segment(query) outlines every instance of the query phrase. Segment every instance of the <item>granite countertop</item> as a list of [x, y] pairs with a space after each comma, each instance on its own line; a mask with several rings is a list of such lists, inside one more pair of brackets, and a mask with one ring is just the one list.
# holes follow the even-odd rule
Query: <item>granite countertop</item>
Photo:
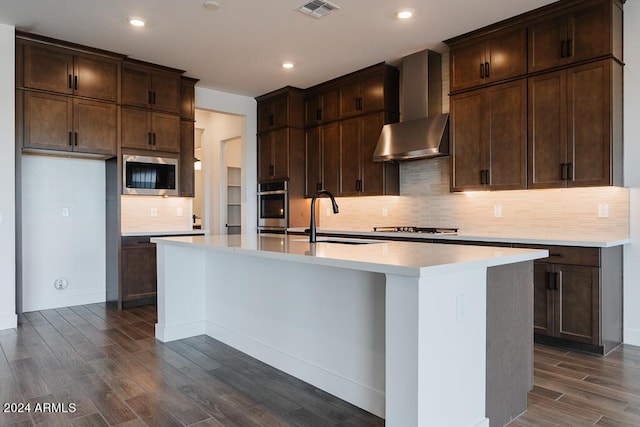
[[[583, 247], [612, 247], [630, 243], [630, 238], [625, 238], [613, 237], [609, 239], [600, 237], [568, 238], [556, 237], [558, 238], [511, 236], [495, 236], [468, 234], [463, 233], [451, 234], [435, 234], [400, 232], [347, 231], [337, 230], [317, 229], [318, 233], [324, 235], [364, 236], [369, 237], [403, 238], [433, 240], [462, 241], [473, 241], [493, 243], [508, 243], [521, 244], [544, 245], [576, 246]], [[290, 228], [286, 231], [294, 233], [300, 233], [304, 232], [305, 228]]]
[[263, 234], [261, 235], [213, 235], [152, 238], [153, 243], [248, 255], [287, 261], [366, 271], [396, 274], [415, 277], [457, 271], [461, 268], [477, 268], [508, 264], [548, 257], [548, 251], [531, 249], [497, 248], [478, 246], [446, 245], [405, 242], [330, 238], [337, 243], [318, 242], [312, 245], [304, 236]]

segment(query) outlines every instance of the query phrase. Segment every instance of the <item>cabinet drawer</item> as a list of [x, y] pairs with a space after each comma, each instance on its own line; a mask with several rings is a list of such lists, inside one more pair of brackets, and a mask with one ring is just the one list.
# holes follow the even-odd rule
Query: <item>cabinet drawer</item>
[[155, 243], [150, 243], [150, 236], [127, 236], [122, 238], [122, 249], [134, 248], [147, 247], [151, 247], [155, 246]]
[[550, 256], [546, 258], [537, 260], [535, 261], [559, 264], [574, 265], [600, 267], [600, 248], [576, 247], [559, 246], [537, 245], [515, 245], [518, 247], [536, 249], [544, 249], [549, 251]]

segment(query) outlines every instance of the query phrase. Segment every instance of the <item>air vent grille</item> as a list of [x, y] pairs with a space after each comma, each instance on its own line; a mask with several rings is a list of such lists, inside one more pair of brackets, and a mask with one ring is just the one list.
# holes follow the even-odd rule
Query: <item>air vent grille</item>
[[309, 2], [302, 5], [298, 10], [303, 13], [311, 16], [315, 18], [320, 18], [325, 16], [331, 12], [340, 8], [336, 5], [331, 3], [323, 0], [313, 0]]

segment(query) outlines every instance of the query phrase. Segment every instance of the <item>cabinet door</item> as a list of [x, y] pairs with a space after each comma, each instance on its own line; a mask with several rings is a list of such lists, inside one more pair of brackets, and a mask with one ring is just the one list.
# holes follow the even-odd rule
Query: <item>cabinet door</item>
[[272, 138], [271, 142], [273, 147], [273, 170], [272, 179], [287, 179], [289, 176], [289, 128], [283, 128], [272, 132]]
[[361, 195], [384, 195], [384, 162], [374, 162], [373, 157], [384, 122], [384, 113], [378, 113], [365, 116], [360, 119], [361, 124], [360, 129], [361, 133], [360, 144], [361, 180], [360, 189]]
[[181, 121], [180, 150], [180, 176], [179, 180], [180, 196], [185, 197], [194, 197], [194, 157], [194, 122], [188, 121]]
[[309, 128], [305, 133], [305, 197], [312, 197], [315, 193], [323, 188], [322, 179], [322, 154], [321, 133], [319, 127]]
[[151, 82], [149, 73], [145, 71], [124, 66], [123, 65], [121, 82], [122, 88], [121, 103], [124, 105], [128, 105], [149, 108], [151, 97], [150, 93], [151, 89], [150, 86]]
[[315, 95], [305, 100], [305, 125], [311, 125], [336, 120], [338, 115], [338, 111], [337, 90], [332, 90], [327, 92]]
[[488, 180], [492, 190], [526, 189], [526, 153], [527, 149], [526, 140], [527, 131], [526, 126], [526, 103], [527, 83], [526, 79], [521, 79], [516, 81], [486, 88], [486, 102], [488, 111], [489, 139], [487, 151], [489, 175]]
[[611, 39], [611, 3], [603, 1], [596, 5], [579, 9], [568, 15], [567, 30], [567, 63], [573, 63], [578, 62], [605, 55], [611, 53], [612, 46]]
[[155, 245], [132, 248], [122, 249], [122, 300], [127, 301], [145, 298], [152, 298], [156, 296], [157, 286], [156, 251]]
[[116, 102], [117, 100], [118, 78], [119, 64], [114, 61], [101, 60], [94, 57], [76, 56], [75, 61], [74, 94], [84, 97], [93, 98], [109, 101]]
[[340, 142], [338, 126], [335, 122], [324, 126], [320, 127], [322, 146], [322, 170], [321, 177], [322, 187], [335, 195], [339, 193], [340, 167]]
[[134, 148], [148, 150], [152, 149], [151, 126], [149, 111], [134, 108], [122, 107], [121, 142], [122, 147], [127, 148]]
[[527, 72], [527, 46], [526, 31], [524, 28], [514, 31], [506, 32], [495, 36], [488, 40], [486, 44], [486, 60], [484, 72], [485, 82], [493, 82], [523, 75]]
[[181, 118], [188, 120], [195, 120], [195, 93], [194, 82], [186, 79], [182, 79], [181, 82]]
[[555, 306], [555, 318], [557, 323], [556, 336], [578, 342], [599, 345], [599, 283], [598, 268], [577, 266], [555, 265], [555, 271], [558, 275], [559, 288]]
[[151, 112], [151, 117], [153, 137], [152, 145], [154, 150], [172, 152], [179, 152], [180, 144], [180, 117], [172, 114], [167, 114], [155, 112]]
[[36, 148], [66, 151], [71, 151], [73, 142], [73, 101], [71, 97], [43, 93], [24, 91], [24, 140], [23, 144], [25, 148]]
[[24, 44], [24, 87], [38, 89], [66, 94], [73, 94], [73, 57], [68, 51], [58, 48], [36, 45]]
[[181, 87], [180, 78], [178, 75], [166, 74], [151, 74], [152, 93], [153, 91], [151, 108], [155, 110], [173, 113], [180, 113], [180, 101]]
[[539, 22], [529, 26], [528, 33], [528, 71], [531, 73], [553, 68], [562, 65], [566, 63], [566, 51], [567, 21], [566, 16], [561, 16]]
[[562, 187], [567, 184], [563, 178], [563, 165], [566, 161], [567, 124], [566, 85], [566, 72], [558, 71], [537, 76], [528, 79], [528, 188], [539, 188]]
[[384, 77], [382, 73], [377, 73], [361, 80], [360, 85], [361, 109], [360, 113], [367, 113], [384, 110]]
[[359, 194], [360, 182], [360, 154], [359, 150], [360, 140], [360, 122], [357, 118], [345, 121], [339, 123], [339, 136], [340, 146], [339, 151], [340, 155], [339, 160], [339, 183], [338, 194], [341, 196], [356, 196]]
[[480, 43], [470, 44], [451, 49], [450, 55], [451, 91], [453, 92], [477, 86], [484, 84], [485, 41]]
[[116, 155], [117, 136], [117, 108], [115, 104], [75, 98], [73, 102], [74, 106], [74, 122], [75, 138], [73, 150], [77, 152], [100, 154]]
[[288, 94], [283, 94], [276, 97], [263, 101], [259, 102], [258, 107], [258, 130], [261, 131], [273, 129], [288, 125]]
[[341, 118], [350, 117], [361, 113], [363, 104], [361, 94], [361, 87], [359, 81], [352, 81], [352, 82], [341, 86], [338, 90], [339, 117]]
[[570, 166], [568, 172], [568, 186], [606, 186], [612, 184], [611, 171], [611, 85], [611, 64], [608, 60], [573, 67], [567, 70], [568, 142], [568, 161]]
[[451, 146], [452, 160], [452, 190], [457, 191], [485, 189], [482, 183], [482, 175], [485, 168], [485, 161], [484, 156], [485, 150], [484, 145], [487, 138], [486, 134], [487, 130], [487, 110], [484, 106], [484, 89], [479, 89], [474, 91], [452, 96], [450, 99], [452, 148]]
[[553, 273], [553, 265], [548, 263], [534, 262], [534, 332], [543, 335], [554, 336], [554, 296], [553, 281], [551, 277]]
[[273, 147], [271, 142], [272, 138], [272, 132], [267, 132], [258, 135], [258, 181], [264, 181], [268, 180], [272, 177], [273, 163]]

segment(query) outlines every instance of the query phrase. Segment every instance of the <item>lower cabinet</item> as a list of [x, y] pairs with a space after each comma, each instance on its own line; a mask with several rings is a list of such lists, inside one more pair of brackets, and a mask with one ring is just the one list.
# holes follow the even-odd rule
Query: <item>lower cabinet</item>
[[563, 345], [571, 348], [603, 354], [607, 353], [622, 341], [622, 247], [604, 248], [565, 247], [559, 246], [539, 247], [535, 248], [548, 249], [550, 254], [548, 258], [536, 261], [534, 269], [534, 332], [536, 341], [551, 344]]
[[150, 238], [145, 236], [122, 237], [121, 266], [121, 299], [123, 307], [128, 307], [147, 304], [156, 304], [157, 280], [156, 253], [156, 245], [150, 242]]

